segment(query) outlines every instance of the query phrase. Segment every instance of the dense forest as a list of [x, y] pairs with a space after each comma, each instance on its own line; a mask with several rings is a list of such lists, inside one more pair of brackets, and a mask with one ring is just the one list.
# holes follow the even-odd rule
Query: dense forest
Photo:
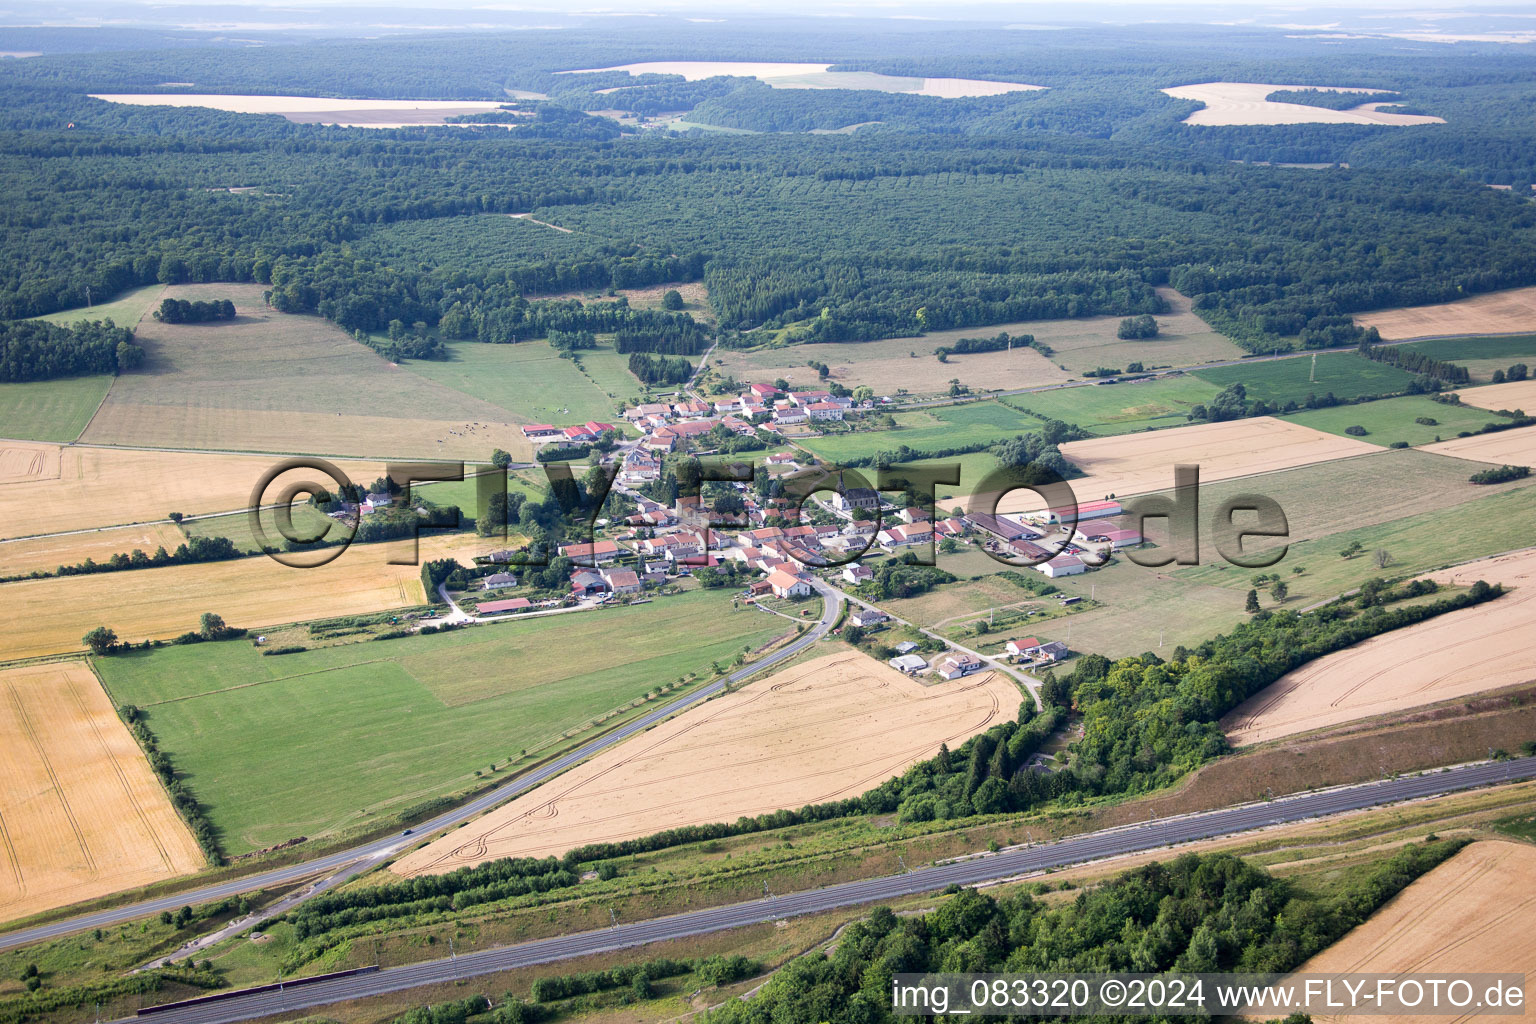
[[31, 381], [71, 376], [132, 370], [142, 362], [143, 350], [133, 342], [133, 333], [129, 329], [116, 327], [110, 320], [81, 321], [70, 328], [42, 321], [0, 323], [0, 381]]
[[[373, 337], [397, 321], [446, 337], [508, 342], [559, 331], [628, 331], [626, 350], [696, 356], [713, 338], [689, 318], [542, 301], [543, 296], [705, 279], [724, 332], [792, 325], [801, 341], [854, 341], [1044, 317], [1162, 314], [1154, 286], [1173, 284], [1217, 327], [1254, 352], [1358, 343], [1349, 314], [1536, 283], [1536, 204], [1482, 185], [1536, 180], [1531, 59], [1503, 53], [1401, 55], [1367, 41], [1348, 55], [1256, 30], [1229, 30], [1221, 59], [1174, 28], [1138, 28], [1135, 48], [1115, 48], [1128, 29], [1001, 35], [972, 27], [935, 35], [885, 23], [823, 35], [783, 26], [744, 41], [712, 25], [553, 35], [509, 53], [492, 39], [339, 40], [267, 47], [259, 55], [220, 47], [63, 54], [0, 65], [0, 176], [13, 200], [0, 215], [0, 318], [34, 317], [141, 284], [250, 280], [269, 285], [276, 308], [317, 313]], [[166, 80], [197, 81], [199, 90], [506, 99], [506, 88], [541, 91], [549, 100], [517, 100], [519, 125], [373, 130], [293, 124], [279, 117], [102, 103], [86, 91], [156, 89]], [[1449, 123], [1404, 129], [1346, 124], [1199, 128], [1179, 123], [1197, 105], [1162, 94], [1167, 85], [1206, 80], [1281, 81], [1386, 89]], [[977, 77], [1049, 86], [1043, 90], [958, 100], [854, 90], [774, 90], [748, 79], [552, 73], [637, 58], [812, 59], [824, 53], [842, 70]], [[690, 119], [748, 128], [761, 134], [638, 133], [586, 112], [615, 106], [645, 115], [692, 104]], [[1348, 162], [1349, 169], [1306, 171], [1231, 161]], [[391, 355], [434, 357], [408, 338], [392, 339]], [[802, 132], [878, 120], [852, 136]]]
[[[1465, 845], [1454, 839], [1408, 846], [1327, 896], [1310, 894], [1230, 854], [1189, 854], [1129, 871], [1064, 903], [1050, 903], [1025, 888], [998, 897], [963, 888], [927, 914], [898, 916], [883, 906], [841, 932], [832, 950], [804, 956], [786, 965], [749, 999], [727, 1001], [704, 1019], [711, 1024], [775, 1024], [782, 1021], [823, 1021], [832, 1024], [871, 1024], [912, 1018], [892, 1013], [892, 976], [902, 973], [953, 972], [1039, 973], [1168, 972], [1277, 974], [1293, 969], [1343, 935], [1408, 884]], [[1070, 1018], [1086, 1024], [1137, 1018], [1083, 1015]], [[1209, 1019], [1198, 1016], [1158, 1015], [1157, 1020]]]

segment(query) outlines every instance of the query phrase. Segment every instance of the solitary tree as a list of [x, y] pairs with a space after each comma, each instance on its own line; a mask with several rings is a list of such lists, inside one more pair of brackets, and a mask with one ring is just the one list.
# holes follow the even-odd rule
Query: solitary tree
[[216, 640], [222, 638], [227, 632], [227, 627], [222, 617], [215, 613], [206, 612], [201, 615], [200, 626], [200, 633], [205, 640]]
[[1256, 613], [1261, 610], [1256, 589], [1250, 589], [1248, 592], [1245, 605], [1245, 611], [1251, 614]]
[[511, 455], [507, 452], [499, 448], [493, 450], [491, 457], [492, 464], [497, 468], [504, 469], [508, 468], [512, 460]]
[[669, 289], [663, 294], [661, 302], [663, 309], [670, 311], [678, 311], [684, 308], [684, 301], [679, 291], [675, 289]]
[[1383, 569], [1392, 564], [1393, 558], [1389, 551], [1384, 548], [1377, 548], [1373, 555], [1373, 561], [1376, 566]]
[[109, 654], [117, 646], [118, 638], [114, 630], [105, 626], [98, 626], [83, 636], [82, 642], [87, 645], [92, 652], [99, 656]]
[[1288, 585], [1283, 581], [1276, 581], [1271, 588], [1271, 593], [1277, 604], [1285, 601], [1288, 595]]

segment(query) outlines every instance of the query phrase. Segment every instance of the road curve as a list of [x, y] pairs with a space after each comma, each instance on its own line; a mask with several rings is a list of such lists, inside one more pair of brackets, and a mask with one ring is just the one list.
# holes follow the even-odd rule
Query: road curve
[[[818, 579], [812, 582], [823, 599], [822, 617], [810, 629], [783, 647], [727, 675], [631, 721], [526, 774], [518, 776], [433, 819], [413, 827], [410, 838], [392, 835], [311, 860], [161, 897], [0, 934], [0, 951], [84, 930], [105, 927], [187, 905], [195, 905], [258, 890], [290, 885], [327, 872], [333, 872], [315, 885], [267, 910], [261, 918], [284, 912], [306, 898], [336, 886], [390, 858], [433, 833], [452, 828], [534, 788], [579, 763], [754, 674], [802, 653], [828, 632], [842, 612], [842, 595]], [[257, 923], [258, 918], [241, 921], [241, 928]]]
[[1400, 801], [1536, 777], [1535, 757], [1465, 766], [1226, 809], [1152, 821], [874, 879], [622, 925], [605, 930], [568, 935], [281, 990], [230, 996], [217, 1002], [153, 1014], [155, 1024], [222, 1024], [529, 966], [931, 891], [953, 884], [970, 885], [991, 882], [1060, 865], [1088, 861]]

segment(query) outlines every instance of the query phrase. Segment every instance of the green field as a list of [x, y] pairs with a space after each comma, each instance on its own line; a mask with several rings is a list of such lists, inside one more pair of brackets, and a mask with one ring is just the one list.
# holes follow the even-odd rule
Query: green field
[[[1380, 523], [1343, 530], [1291, 545], [1284, 559], [1271, 570], [1247, 570], [1215, 562], [1177, 570], [1174, 578], [1244, 591], [1251, 586], [1250, 576], [1259, 571], [1278, 572], [1288, 583], [1296, 606], [1336, 596], [1375, 576], [1405, 577], [1533, 544], [1531, 524], [1536, 513], [1536, 488], [1522, 487], [1453, 506]], [[1338, 553], [1357, 540], [1363, 547], [1362, 553], [1346, 559]], [[1372, 558], [1379, 548], [1389, 552], [1392, 562], [1383, 569]], [[1305, 567], [1303, 575], [1292, 574], [1295, 566]]]
[[[1406, 396], [1356, 405], [1310, 410], [1288, 415], [1282, 418], [1311, 428], [1342, 436], [1349, 426], [1363, 426], [1368, 432], [1366, 436], [1372, 443], [1383, 445], [1404, 441], [1414, 446], [1455, 437], [1459, 432], [1480, 430], [1487, 423], [1501, 419], [1488, 411], [1466, 406], [1452, 406], [1438, 403], [1425, 396]], [[1421, 417], [1438, 421], [1433, 425], [1419, 424], [1414, 421]]]
[[1380, 394], [1401, 391], [1415, 376], [1391, 365], [1370, 361], [1352, 352], [1316, 353], [1315, 359], [1306, 355], [1262, 360], [1193, 371], [1196, 376], [1223, 389], [1233, 383], [1243, 383], [1249, 399], [1283, 404], [1288, 401], [1303, 403], [1309, 394], [1321, 396], [1331, 392], [1338, 398], [1353, 398], [1368, 394]]
[[166, 287], [162, 283], [129, 290], [108, 302], [99, 302], [90, 307], [81, 307], [40, 316], [35, 319], [66, 325], [72, 324], [82, 320], [98, 320], [111, 319], [117, 326], [133, 328], [158, 302]]
[[1504, 370], [1514, 363], [1525, 362], [1529, 364], [1536, 361], [1536, 334], [1506, 337], [1481, 337], [1450, 339], [1421, 342], [1402, 347], [1423, 353], [1435, 359], [1453, 362], [1466, 367], [1477, 382], [1489, 381], [1494, 370]]
[[1214, 397], [1221, 388], [1189, 374], [1174, 377], [1111, 385], [1089, 385], [1010, 396], [1001, 400], [1006, 405], [1075, 424], [1097, 435], [1121, 434], [1152, 428], [1186, 425], [1188, 409]]
[[[251, 525], [248, 513], [239, 513], [184, 520], [180, 528], [189, 537], [226, 537], [242, 551], [258, 551], [262, 545]], [[324, 536], [334, 541], [348, 534], [344, 526], [308, 504], [298, 504], [291, 509], [291, 517], [294, 530], [301, 536]], [[261, 514], [261, 524], [266, 533], [268, 543], [280, 545], [283, 537], [276, 525], [273, 510], [264, 510]]]
[[881, 450], [894, 450], [903, 444], [920, 451], [1004, 440], [1039, 427], [1040, 420], [994, 401], [985, 401], [962, 405], [893, 414], [899, 429], [861, 432], [810, 439], [802, 442], [802, 446], [824, 459], [832, 462], [869, 456]]
[[0, 437], [23, 440], [69, 442], [78, 438], [105, 397], [115, 378], [108, 374], [30, 382], [0, 382]]
[[[460, 342], [449, 343], [452, 358], [446, 361], [410, 360], [404, 366], [418, 375], [498, 406], [521, 422], [566, 425], [588, 421], [612, 422], [617, 416], [617, 401], [627, 400], [641, 390], [631, 375], [630, 387], [609, 393], [578, 370], [571, 360], [560, 358], [545, 341], [529, 341], [506, 345]], [[622, 359], [606, 349], [583, 353], [583, 363], [598, 381], [617, 383], [604, 355]]]
[[531, 619], [443, 634], [355, 644], [268, 658], [243, 640], [100, 658], [96, 665], [114, 701], [146, 707], [150, 727], [224, 835], [226, 851], [238, 854], [304, 834], [311, 837], [373, 822], [439, 795], [460, 791], [475, 782], [474, 772], [549, 742], [656, 687], [761, 645], [787, 629], [785, 621], [747, 609], [735, 612], [722, 592], [697, 591], [638, 606]]

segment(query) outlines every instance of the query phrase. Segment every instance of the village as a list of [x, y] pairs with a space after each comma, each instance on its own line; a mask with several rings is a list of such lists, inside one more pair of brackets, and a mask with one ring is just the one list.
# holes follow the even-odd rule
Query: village
[[[1143, 545], [1142, 533], [1124, 521], [1122, 505], [1112, 500], [1086, 502], [1071, 508], [1005, 514], [953, 509], [951, 514], [894, 499], [906, 496], [843, 483], [842, 475], [793, 443], [812, 423], [861, 417], [888, 399], [867, 398], [862, 402], [824, 390], [791, 390], [752, 382], [735, 399], [708, 401], [684, 390], [669, 401], [642, 402], [622, 412], [638, 438], [607, 422], [522, 427], [543, 463], [591, 455], [592, 462], [616, 466], [613, 489], [631, 511], [622, 517], [596, 519], [591, 540], [563, 544], [557, 553], [571, 562], [568, 594], [536, 598], [506, 595], [519, 584], [516, 551], [495, 552], [477, 559], [482, 574], [461, 580], [470, 591], [450, 600], [453, 621], [493, 621], [515, 615], [552, 614], [644, 601], [692, 587], [735, 587], [740, 603], [794, 618], [809, 617], [811, 598], [835, 589], [851, 608], [838, 633], [863, 638], [900, 625], [913, 637], [874, 647], [892, 667], [907, 674], [953, 679], [1002, 663], [1048, 668], [1071, 655], [1066, 641], [1025, 636], [1009, 639], [992, 655], [981, 654], [882, 611], [870, 584], [882, 562], [934, 566], [937, 552], [982, 551], [1003, 565], [1032, 569], [1048, 581], [1079, 576], [1103, 565], [1114, 552]], [[713, 500], [700, 493], [659, 501], [669, 458], [716, 456], [745, 475], [746, 462], [754, 462], [752, 481], [712, 482]], [[1060, 593], [1056, 605], [1068, 609], [1084, 599]], [[368, 494], [362, 510], [367, 512], [389, 496]], [[744, 449], [720, 444], [728, 438], [749, 439]], [[791, 481], [801, 499], [785, 496]]]

